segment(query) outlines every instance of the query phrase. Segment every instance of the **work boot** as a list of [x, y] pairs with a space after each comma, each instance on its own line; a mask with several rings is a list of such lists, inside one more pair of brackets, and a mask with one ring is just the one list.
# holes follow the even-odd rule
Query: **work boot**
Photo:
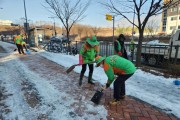
[[83, 85], [82, 84], [82, 81], [84, 74], [82, 73], [81, 72], [79, 82], [79, 86]]
[[113, 100], [108, 103], [111, 105], [116, 105], [120, 104], [120, 100], [113, 99]]
[[92, 77], [93, 73], [89, 73], [88, 79], [88, 83], [92, 84], [92, 85], [96, 84], [92, 82]]

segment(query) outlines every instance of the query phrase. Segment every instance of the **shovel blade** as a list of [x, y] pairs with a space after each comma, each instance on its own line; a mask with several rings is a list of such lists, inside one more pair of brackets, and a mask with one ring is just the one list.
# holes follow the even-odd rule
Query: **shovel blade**
[[66, 72], [66, 73], [70, 73], [75, 67], [77, 65], [73, 65], [67, 69]]
[[30, 55], [28, 54], [31, 54], [30, 50], [28, 50], [27, 49], [26, 54]]
[[99, 103], [102, 97], [103, 93], [102, 91], [96, 91], [96, 92], [92, 98], [91, 99], [92, 102], [96, 104], [100, 104]]

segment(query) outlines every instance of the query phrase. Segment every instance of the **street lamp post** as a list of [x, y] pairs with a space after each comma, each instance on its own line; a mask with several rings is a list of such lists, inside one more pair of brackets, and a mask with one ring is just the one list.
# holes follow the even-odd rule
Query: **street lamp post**
[[55, 17], [47, 17], [53, 19], [54, 21], [53, 25], [54, 23], [54, 35], [56, 36], [57, 35], [55, 25]]

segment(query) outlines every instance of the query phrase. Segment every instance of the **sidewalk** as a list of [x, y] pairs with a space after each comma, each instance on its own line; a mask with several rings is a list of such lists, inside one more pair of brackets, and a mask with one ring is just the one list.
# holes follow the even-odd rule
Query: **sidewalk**
[[114, 119], [115, 120], [177, 120], [179, 119], [172, 115], [169, 115], [163, 112], [159, 109], [148, 104], [142, 101], [132, 97], [128, 96], [123, 100], [122, 99], [119, 105], [109, 105], [108, 103], [113, 97], [113, 90], [108, 90], [110, 91], [106, 92], [104, 96], [105, 102], [104, 104], [108, 110], [108, 114], [107, 119], [110, 120]]
[[[159, 109], [148, 104], [135, 98], [128, 96], [123, 100], [121, 101], [120, 105], [116, 105], [112, 106], [107, 103], [112, 99], [113, 99], [113, 90], [108, 89], [104, 94], [100, 104], [106, 106], [104, 107], [108, 110], [108, 114], [107, 119], [110, 120], [179, 120], [175, 116], [166, 114]], [[32, 56], [30, 57], [25, 57], [20, 59], [27, 64], [31, 70], [40, 74], [42, 73], [44, 74], [43, 77], [45, 77], [51, 80], [55, 78], [58, 78], [58, 76], [64, 76], [64, 80], [68, 83], [67, 84], [71, 89], [67, 90], [67, 86], [62, 86], [58, 85], [60, 90], [61, 89], [62, 89], [70, 94], [74, 95], [76, 96], [81, 94], [82, 95], [86, 97], [84, 100], [89, 101], [99, 86], [98, 82], [95, 86], [87, 84], [87, 78], [84, 78], [82, 87], [80, 88], [78, 85], [79, 74], [72, 71], [68, 76], [65, 72], [65, 68], [53, 62], [43, 58], [44, 57], [36, 56]], [[46, 69], [46, 73], [43, 73], [43, 68], [44, 69]], [[76, 114], [81, 115], [81, 112], [80, 114], [78, 110]], [[35, 66], [32, 64], [34, 63], [38, 64]], [[69, 81], [65, 79], [70, 79], [70, 81]], [[98, 113], [94, 113], [92, 114], [96, 114]], [[78, 96], [77, 99], [79, 99]]]

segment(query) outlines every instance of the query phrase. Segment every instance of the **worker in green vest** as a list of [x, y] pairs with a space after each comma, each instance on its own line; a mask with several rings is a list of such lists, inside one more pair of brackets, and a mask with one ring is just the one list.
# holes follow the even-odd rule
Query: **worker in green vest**
[[23, 35], [21, 34], [22, 35], [17, 35], [14, 39], [16, 40], [14, 40], [16, 45], [18, 49], [19, 54], [22, 54], [22, 52], [25, 56], [25, 53], [24, 53], [22, 45], [21, 46], [23, 39]]
[[82, 85], [82, 81], [84, 74], [86, 70], [86, 67], [88, 64], [89, 68], [88, 83], [93, 84], [95, 84], [92, 81], [93, 70], [94, 68], [92, 61], [93, 63], [95, 59], [95, 57], [99, 55], [99, 42], [97, 40], [96, 36], [92, 36], [91, 40], [90, 38], [87, 38], [86, 42], [84, 42], [86, 43], [82, 45], [79, 56], [79, 65], [82, 65], [82, 68], [80, 76], [79, 83], [80, 87]]
[[127, 59], [128, 59], [127, 53], [124, 45], [124, 41], [126, 40], [123, 34], [120, 34], [117, 39], [116, 41], [115, 39], [114, 46], [114, 54], [117, 55], [118, 55]]
[[[108, 79], [106, 85], [103, 89], [107, 89], [111, 84], [113, 81], [114, 83], [114, 99], [109, 103], [113, 105], [118, 103], [120, 100], [125, 98], [125, 81], [133, 75], [136, 70], [136, 69], [133, 63], [130, 61], [124, 58], [117, 55], [111, 55], [113, 56], [106, 57], [102, 57], [100, 56], [96, 57], [95, 62], [96, 60], [96, 67], [102, 66], [106, 75], [107, 75]], [[115, 75], [117, 75], [117, 77], [115, 80]]]

